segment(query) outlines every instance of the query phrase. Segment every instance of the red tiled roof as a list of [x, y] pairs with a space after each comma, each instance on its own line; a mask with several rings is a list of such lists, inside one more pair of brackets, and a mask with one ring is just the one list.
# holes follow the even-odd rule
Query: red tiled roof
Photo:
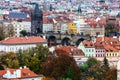
[[[39, 76], [28, 68], [25, 68], [21, 69], [8, 69], [12, 75], [16, 70], [21, 70], [21, 77], [17, 77], [20, 78], [26, 78], [35, 77]], [[7, 69], [5, 70], [0, 70], [0, 76], [2, 76], [7, 73]]]
[[83, 54], [82, 50], [78, 50], [76, 47], [72, 46], [59, 46], [61, 47], [56, 47], [55, 50], [62, 50], [66, 52], [68, 54], [70, 54], [72, 51], [73, 54], [71, 55], [80, 55], [84, 56], [84, 52]]
[[83, 41], [83, 45], [87, 48], [93, 48], [94, 46], [94, 44], [92, 42], [88, 41]]
[[[109, 51], [112, 52], [110, 51], [114, 52], [118, 52], [119, 51], [118, 46], [120, 46], [120, 42], [118, 38], [106, 37], [98, 37], [96, 40], [95, 46], [97, 47], [102, 46], [103, 46], [105, 50], [109, 52]], [[104, 38], [104, 39], [103, 40], [103, 38]]]
[[103, 44], [104, 47], [107, 52], [118, 52], [119, 50], [112, 46], [107, 44], [108, 45]]
[[0, 44], [22, 44], [35, 43], [41, 43], [48, 42], [46, 40], [38, 36], [32, 36], [30, 37], [14, 37], [10, 38], [0, 41]]
[[102, 18], [100, 17], [98, 21], [95, 20], [98, 18], [91, 18], [86, 20], [87, 23], [92, 27], [96, 27], [98, 25], [100, 27], [101, 27], [106, 24], [106, 18]]

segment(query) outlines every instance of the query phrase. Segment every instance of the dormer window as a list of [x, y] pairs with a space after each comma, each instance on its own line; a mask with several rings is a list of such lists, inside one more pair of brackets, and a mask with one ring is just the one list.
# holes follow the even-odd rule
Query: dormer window
[[86, 43], [85, 46], [88, 46]]
[[93, 46], [93, 44], [90, 44], [90, 46]]

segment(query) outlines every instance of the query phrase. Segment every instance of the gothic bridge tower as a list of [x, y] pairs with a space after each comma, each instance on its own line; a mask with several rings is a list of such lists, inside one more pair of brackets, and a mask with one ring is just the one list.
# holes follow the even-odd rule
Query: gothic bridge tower
[[39, 6], [36, 2], [34, 10], [31, 14], [31, 34], [34, 35], [38, 35], [42, 33], [43, 31], [43, 14], [42, 10], [39, 9]]

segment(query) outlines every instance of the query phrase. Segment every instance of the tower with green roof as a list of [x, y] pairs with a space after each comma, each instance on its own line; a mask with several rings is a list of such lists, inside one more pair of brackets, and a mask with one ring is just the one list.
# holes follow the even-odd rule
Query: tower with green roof
[[78, 7], [78, 11], [77, 9], [79, 15], [80, 14], [82, 13], [81, 6], [79, 3]]

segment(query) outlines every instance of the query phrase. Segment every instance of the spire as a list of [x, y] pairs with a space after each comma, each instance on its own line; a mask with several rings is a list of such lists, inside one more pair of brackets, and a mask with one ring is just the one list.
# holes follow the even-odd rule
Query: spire
[[79, 3], [78, 10], [78, 14], [81, 14], [82, 13], [81, 6]]
[[39, 5], [36, 3], [35, 5], [34, 14], [42, 14], [42, 10], [39, 9]]

